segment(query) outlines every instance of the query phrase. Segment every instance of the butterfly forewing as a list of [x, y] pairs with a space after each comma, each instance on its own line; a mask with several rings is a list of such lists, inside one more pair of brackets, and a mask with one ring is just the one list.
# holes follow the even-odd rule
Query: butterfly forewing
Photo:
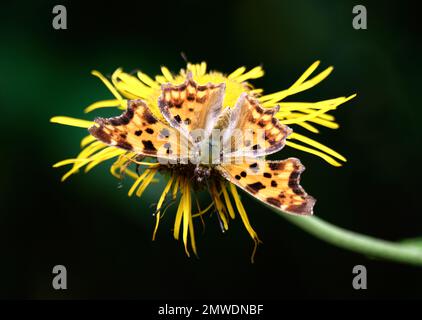
[[[159, 108], [165, 119], [169, 122], [171, 126], [177, 129], [195, 143], [199, 143], [202, 140], [208, 137], [222, 109], [222, 105], [225, 91], [225, 84], [223, 83], [217, 85], [209, 83], [206, 85], [199, 85], [189, 77], [183, 84], [176, 86], [169, 84], [162, 85], [162, 93], [159, 99]], [[198, 139], [199, 134], [193, 135], [192, 132], [202, 130], [201, 139]]]
[[188, 142], [185, 136], [181, 136], [179, 132], [167, 124], [162, 122], [155, 117], [145, 103], [141, 100], [130, 100], [126, 111], [121, 116], [107, 119], [101, 118], [94, 119], [96, 124], [89, 128], [89, 132], [99, 140], [109, 145], [115, 146], [135, 153], [140, 155], [151, 156], [168, 159], [175, 159], [179, 160], [185, 158], [187, 155]]
[[232, 110], [230, 120], [228, 126], [223, 135], [224, 152], [226, 156], [242, 155], [243, 156], [261, 156], [270, 154], [281, 150], [285, 144], [285, 140], [291, 132], [290, 128], [280, 123], [273, 115], [279, 110], [278, 106], [274, 108], [265, 108], [261, 107], [257, 99], [244, 93], [240, 97]]

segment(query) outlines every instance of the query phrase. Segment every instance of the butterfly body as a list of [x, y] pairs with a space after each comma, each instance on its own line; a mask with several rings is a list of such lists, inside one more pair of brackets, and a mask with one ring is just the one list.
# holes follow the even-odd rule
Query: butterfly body
[[210, 167], [199, 165], [195, 168], [194, 173], [194, 177], [196, 180], [196, 182], [201, 183], [207, 179], [210, 178], [212, 172], [212, 168]]
[[197, 85], [189, 75], [183, 84], [176, 86], [169, 84], [163, 85], [158, 104], [163, 120], [156, 118], [142, 100], [129, 100], [127, 111], [119, 117], [107, 119], [96, 119], [96, 124], [88, 130], [93, 136], [107, 144], [131, 151], [140, 156], [155, 157], [164, 170], [176, 170], [181, 174], [188, 176], [197, 184], [206, 188], [208, 179], [226, 179], [244, 190], [259, 200], [288, 213], [304, 215], [311, 215], [315, 200], [304, 191], [300, 185], [300, 174], [304, 169], [299, 160], [292, 158], [281, 161], [266, 161], [264, 157], [282, 149], [291, 129], [279, 122], [274, 116], [278, 108], [263, 108], [255, 98], [245, 93], [240, 96], [235, 106], [223, 108], [225, 84], [217, 84]]

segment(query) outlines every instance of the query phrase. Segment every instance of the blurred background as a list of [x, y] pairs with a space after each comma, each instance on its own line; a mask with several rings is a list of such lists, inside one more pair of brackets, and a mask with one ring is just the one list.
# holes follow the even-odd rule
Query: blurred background
[[[243, 199], [251, 221], [264, 243], [259, 248], [253, 265], [249, 260], [253, 244], [239, 218], [232, 222], [228, 232], [222, 235], [215, 217], [207, 219], [205, 233], [196, 225], [200, 259], [186, 257], [181, 243], [172, 238], [174, 209], [168, 211], [160, 226], [157, 242], [150, 241], [155, 221], [151, 208], [162, 185], [149, 189], [141, 199], [127, 197], [128, 183], [121, 188], [103, 164], [88, 174], [79, 173], [62, 184], [59, 180], [67, 168], [53, 169], [52, 164], [60, 160], [73, 157], [79, 152], [79, 141], [87, 132], [83, 129], [50, 124], [48, 119], [57, 114], [89, 119], [106, 114], [100, 110], [84, 116], [83, 109], [92, 102], [112, 97], [103, 84], [89, 73], [94, 68], [109, 76], [118, 66], [129, 72], [138, 68], [153, 77], [163, 64], [174, 72], [185, 66], [181, 52], [192, 62], [207, 61], [209, 68], [229, 73], [240, 66], [263, 65], [267, 75], [252, 82], [270, 92], [286, 88], [315, 60], [323, 61], [319, 70], [332, 65], [336, 68], [328, 79], [312, 89], [292, 97], [288, 101], [314, 101], [358, 93], [357, 97], [334, 112], [341, 125], [339, 130], [321, 129], [321, 134], [312, 137], [345, 155], [349, 161], [338, 169], [311, 155], [288, 148], [278, 154], [278, 158], [299, 157], [307, 168], [301, 181], [308, 192], [317, 198], [316, 215], [339, 226], [389, 240], [422, 236], [422, 213], [420, 209], [420, 128], [420, 36], [418, 20], [411, 17], [415, 9], [404, 1], [378, 4], [365, 1], [184, 1], [176, 2], [155, 1], [127, 3], [49, 1], [2, 3], [0, 13], [0, 98], [2, 117], [0, 231], [0, 297], [34, 299], [137, 298], [141, 299], [226, 298], [273, 299], [348, 298], [421, 298], [422, 269], [375, 260], [331, 246], [307, 234], [245, 195]], [[55, 291], [51, 286], [53, 265], [64, 264], [68, 272], [68, 291]], [[352, 267], [358, 264], [366, 265], [368, 272], [368, 291], [352, 289]], [[352, 26], [352, 7], [359, 3], [368, 9], [368, 30], [355, 30]], [[68, 30], [54, 30], [52, 8], [57, 4], [66, 5], [68, 17]]]

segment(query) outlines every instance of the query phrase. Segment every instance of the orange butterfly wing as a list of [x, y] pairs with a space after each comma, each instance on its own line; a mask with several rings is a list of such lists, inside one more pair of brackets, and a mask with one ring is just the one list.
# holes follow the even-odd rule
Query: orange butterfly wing
[[245, 156], [252, 156], [256, 157], [274, 153], [280, 150], [284, 147], [286, 138], [293, 131], [288, 127], [280, 123], [278, 119], [273, 116], [279, 110], [278, 106], [274, 108], [264, 108], [259, 104], [258, 100], [251, 96], [243, 93], [238, 100], [235, 107], [231, 111], [231, 117], [226, 131], [223, 136], [224, 151], [227, 157], [238, 155]]
[[292, 158], [280, 161], [267, 161], [260, 159], [247, 159], [245, 158], [243, 162], [238, 164], [234, 163], [233, 164], [227, 163], [221, 165], [217, 168], [225, 178], [238, 186], [253, 196], [269, 205], [280, 209], [284, 212], [301, 215], [312, 215], [315, 202], [314, 198], [308, 195], [300, 185], [300, 175], [303, 171], [304, 167], [298, 159]]
[[178, 159], [186, 155], [186, 150], [188, 143], [186, 138], [180, 135], [178, 131], [157, 119], [151, 112], [146, 104], [141, 100], [130, 100], [126, 111], [120, 116], [106, 119], [102, 118], [95, 119], [96, 124], [88, 129], [91, 134], [99, 140], [109, 145], [118, 147], [135, 153], [141, 155], [170, 159]]
[[217, 85], [209, 83], [206, 85], [199, 85], [193, 81], [189, 73], [187, 80], [182, 84], [177, 86], [170, 84], [162, 85], [162, 93], [158, 102], [160, 110], [165, 119], [169, 122], [171, 126], [177, 129], [194, 142], [198, 142], [197, 137], [190, 134], [195, 130], [200, 129], [204, 130], [203, 139], [208, 137], [215, 124], [217, 117], [221, 113], [225, 90], [225, 84], [223, 83]]

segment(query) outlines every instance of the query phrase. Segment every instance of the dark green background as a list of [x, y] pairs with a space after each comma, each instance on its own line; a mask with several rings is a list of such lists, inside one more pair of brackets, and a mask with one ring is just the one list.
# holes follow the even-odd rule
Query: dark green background
[[[157, 74], [162, 64], [177, 72], [184, 64], [179, 52], [185, 52], [189, 60], [195, 62], [206, 60], [211, 68], [229, 72], [241, 65], [253, 67], [262, 63], [267, 75], [253, 83], [269, 92], [286, 88], [315, 60], [322, 60], [322, 68], [334, 64], [335, 72], [320, 85], [289, 100], [311, 101], [358, 93], [358, 97], [335, 112], [342, 129], [335, 131], [322, 128], [318, 140], [333, 147], [349, 159], [343, 168], [335, 168], [315, 157], [287, 148], [278, 154], [279, 158], [298, 156], [308, 168], [301, 182], [317, 198], [316, 215], [343, 227], [391, 240], [422, 236], [420, 201], [420, 121], [421, 117], [420, 92], [421, 53], [418, 20], [411, 15], [416, 10], [402, 0], [395, 3], [356, 1], [183, 1], [170, 4], [160, 1], [130, 4], [123, 1], [94, 3], [61, 1], [68, 9], [68, 30], [55, 31], [51, 26], [53, 2], [2, 4], [0, 12], [1, 133], [0, 296], [6, 298], [261, 298], [268, 299], [303, 298], [340, 298], [421, 297], [422, 269], [377, 261], [333, 247], [314, 238], [247, 197], [243, 197], [250, 219], [263, 241], [253, 265], [248, 262], [253, 245], [238, 217], [225, 235], [220, 232], [216, 219], [209, 219], [204, 234], [197, 232], [200, 259], [186, 257], [181, 244], [171, 238], [174, 210], [168, 212], [160, 227], [158, 241], [150, 241], [154, 220], [150, 206], [157, 198], [160, 187], [150, 189], [141, 200], [127, 197], [127, 183], [120, 189], [103, 164], [88, 175], [78, 174], [62, 185], [60, 178], [66, 169], [51, 169], [52, 163], [77, 155], [79, 139], [86, 134], [85, 130], [49, 124], [49, 117], [56, 115], [83, 117], [82, 109], [97, 100], [111, 97], [106, 88], [89, 73], [93, 68], [110, 75], [118, 66], [130, 71], [138, 68], [151, 75]], [[68, 291], [54, 291], [51, 285], [52, 267], [63, 263], [68, 269]], [[368, 268], [368, 291], [352, 290], [352, 267], [362, 263]], [[368, 30], [354, 30], [352, 9], [355, 4], [365, 4], [368, 10]], [[100, 110], [85, 118], [106, 114]]]

